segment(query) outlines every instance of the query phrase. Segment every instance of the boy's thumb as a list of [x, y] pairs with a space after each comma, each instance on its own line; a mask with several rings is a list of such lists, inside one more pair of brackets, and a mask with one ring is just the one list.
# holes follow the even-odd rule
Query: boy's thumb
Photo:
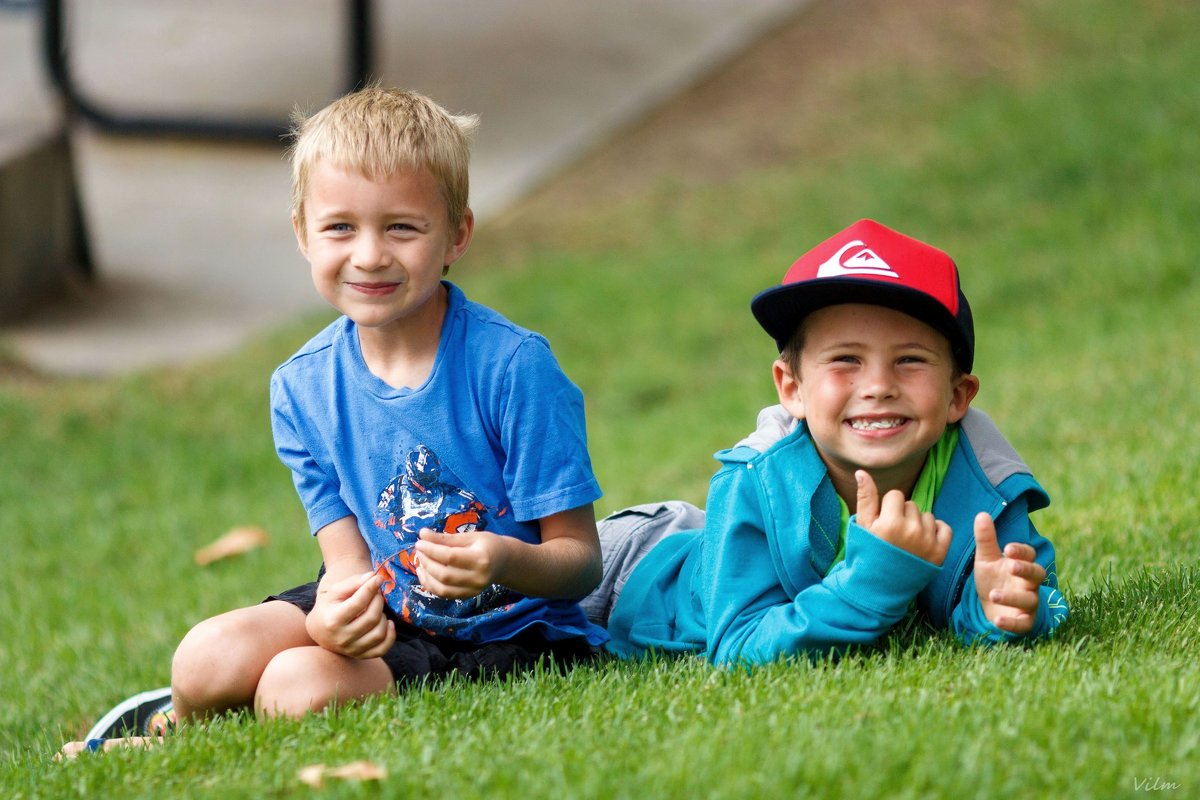
[[856, 513], [858, 525], [868, 529], [879, 516], [880, 502], [877, 487], [869, 473], [864, 470], [856, 470], [855, 475], [857, 490]]
[[980, 512], [974, 519], [974, 533], [976, 545], [976, 560], [988, 562], [1000, 560], [1003, 556], [999, 547], [994, 521], [987, 512]]

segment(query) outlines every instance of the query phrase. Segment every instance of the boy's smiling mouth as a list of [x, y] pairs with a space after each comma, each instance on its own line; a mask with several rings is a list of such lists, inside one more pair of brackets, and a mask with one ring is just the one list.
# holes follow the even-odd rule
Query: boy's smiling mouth
[[848, 423], [853, 430], [885, 430], [898, 428], [906, 424], [908, 420], [902, 417], [890, 417], [886, 418], [854, 418], [849, 420]]
[[382, 282], [376, 283], [354, 282], [348, 282], [348, 286], [361, 293], [374, 296], [386, 295], [390, 293], [400, 286], [400, 282]]

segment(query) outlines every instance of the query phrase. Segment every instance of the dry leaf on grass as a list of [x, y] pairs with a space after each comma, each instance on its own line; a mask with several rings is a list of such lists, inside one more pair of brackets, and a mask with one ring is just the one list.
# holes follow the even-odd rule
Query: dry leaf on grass
[[297, 776], [300, 781], [315, 788], [322, 788], [326, 778], [351, 781], [381, 781], [387, 779], [387, 772], [384, 768], [369, 761], [362, 760], [335, 767], [328, 767], [322, 763], [305, 766], [299, 770]]
[[269, 536], [263, 529], [252, 526], [235, 527], [207, 546], [196, 551], [194, 555], [195, 563], [200, 566], [206, 566], [216, 561], [236, 556], [267, 545], [270, 541]]

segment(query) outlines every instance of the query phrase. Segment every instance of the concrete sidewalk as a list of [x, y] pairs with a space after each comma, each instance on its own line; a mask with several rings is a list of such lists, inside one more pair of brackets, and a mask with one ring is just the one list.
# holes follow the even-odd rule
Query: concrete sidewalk
[[[100, 282], [47, 303], [33, 317], [0, 328], [0, 342], [40, 372], [63, 375], [107, 375], [219, 354], [297, 314], [322, 307], [296, 249], [287, 216], [289, 180], [281, 146], [122, 138], [81, 129], [74, 136], [81, 186]], [[565, 0], [431, 1], [380, 0], [376, 5], [376, 70], [385, 84], [419, 89], [454, 111], [481, 114], [472, 169], [472, 205], [483, 222], [557, 169], [798, 12], [806, 0], [608, 0], [602, 4]], [[163, 3], [158, 0], [78, 0], [67, 4], [73, 70], [82, 91], [96, 103], [116, 111], [285, 119], [294, 106], [317, 108], [344, 90], [343, 5], [322, 0], [213, 0], [204, 4]], [[40, 62], [37, 11], [0, 8], [0, 126], [54, 118], [56, 105]]]

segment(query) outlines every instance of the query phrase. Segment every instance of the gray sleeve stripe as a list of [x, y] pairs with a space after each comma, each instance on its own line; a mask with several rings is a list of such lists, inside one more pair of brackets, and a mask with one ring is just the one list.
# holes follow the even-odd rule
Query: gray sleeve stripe
[[1031, 474], [1030, 469], [985, 412], [971, 407], [961, 422], [961, 430], [966, 436], [985, 475], [994, 487], [1013, 475], [1019, 473]]

